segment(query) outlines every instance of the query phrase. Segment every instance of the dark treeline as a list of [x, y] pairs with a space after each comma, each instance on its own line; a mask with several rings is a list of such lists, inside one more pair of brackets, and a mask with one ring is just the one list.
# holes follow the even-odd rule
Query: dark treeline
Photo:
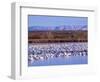
[[46, 42], [44, 43], [49, 42], [87, 42], [88, 35], [87, 37], [88, 33], [87, 35], [88, 32], [85, 30], [86, 31], [80, 30], [74, 31], [70, 30], [68, 31], [32, 31], [28, 32], [28, 42], [30, 43], [34, 42], [32, 43], [41, 43]]

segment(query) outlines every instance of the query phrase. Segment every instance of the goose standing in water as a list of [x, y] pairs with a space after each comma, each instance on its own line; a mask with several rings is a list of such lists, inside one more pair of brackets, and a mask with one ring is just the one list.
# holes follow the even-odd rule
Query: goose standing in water
[[33, 63], [34, 62], [33, 55], [31, 53], [28, 57], [28, 59], [29, 63]]

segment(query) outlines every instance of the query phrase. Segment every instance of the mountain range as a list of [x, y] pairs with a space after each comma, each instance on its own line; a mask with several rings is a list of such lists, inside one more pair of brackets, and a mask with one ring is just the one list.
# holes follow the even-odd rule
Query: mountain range
[[67, 25], [63, 25], [61, 26], [34, 26], [28, 27], [28, 31], [41, 31], [52, 30], [50, 31], [55, 30], [59, 31], [62, 30], [87, 30], [87, 27], [89, 26], [85, 25], [84, 26], [78, 25], [71, 25], [73, 26]]

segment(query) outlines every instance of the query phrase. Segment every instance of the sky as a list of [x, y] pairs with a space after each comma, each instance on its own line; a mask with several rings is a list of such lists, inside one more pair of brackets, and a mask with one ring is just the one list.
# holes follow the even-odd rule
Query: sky
[[[32, 28], [37, 28], [38, 25], [39, 26], [39, 30], [43, 30], [44, 29], [44, 30], [50, 28], [50, 27], [54, 28], [58, 26], [65, 26], [63, 25], [68, 26], [82, 26], [87, 25], [88, 21], [88, 18], [86, 17], [76, 17], [62, 16], [49, 16], [35, 15], [29, 15], [28, 18], [28, 25], [29, 29]], [[74, 27], [77, 28], [79, 27]], [[34, 27], [35, 25], [36, 27]], [[43, 28], [44, 26], [45, 28]], [[70, 27], [69, 28], [70, 30]]]

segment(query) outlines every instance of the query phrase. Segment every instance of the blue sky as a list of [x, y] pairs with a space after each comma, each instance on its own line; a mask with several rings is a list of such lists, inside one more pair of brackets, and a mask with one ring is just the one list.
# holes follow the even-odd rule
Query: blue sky
[[37, 15], [29, 15], [28, 18], [28, 25], [29, 29], [31, 27], [35, 28], [32, 26], [42, 26], [38, 28], [40, 28], [40, 30], [44, 28], [41, 27], [47, 27], [47, 28], [51, 26], [51, 27], [60, 26], [64, 26], [62, 25], [69, 26], [74, 26], [72, 25], [78, 26], [82, 26], [87, 25], [88, 21], [88, 18], [86, 17], [71, 17], [65, 16], [67, 17], [63, 16], [43, 16], [39, 15], [41, 16]]

